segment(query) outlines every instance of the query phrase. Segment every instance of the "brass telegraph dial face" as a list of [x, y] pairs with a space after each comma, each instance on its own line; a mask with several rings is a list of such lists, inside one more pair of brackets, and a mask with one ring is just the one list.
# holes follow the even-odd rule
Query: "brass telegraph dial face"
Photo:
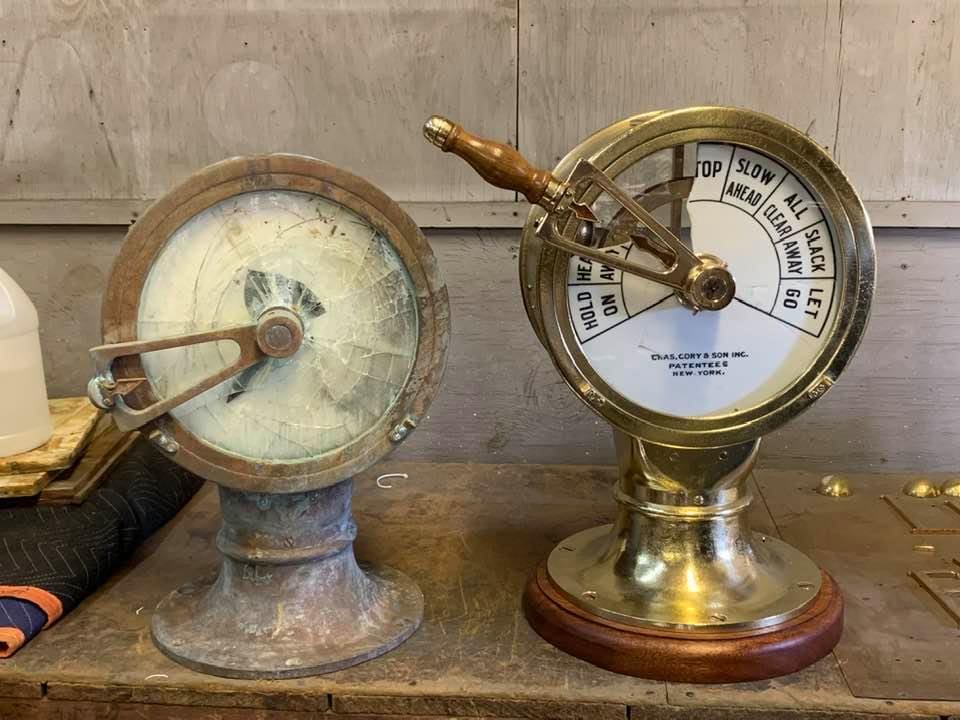
[[551, 173], [533, 166], [511, 147], [476, 137], [436, 115], [423, 128], [428, 141], [463, 158], [492, 184], [521, 192], [533, 205], [521, 241], [520, 280], [528, 317], [565, 381], [591, 408], [613, 425], [620, 475], [614, 493], [619, 509], [614, 524], [584, 530], [561, 541], [527, 586], [524, 609], [534, 629], [558, 647], [609, 669], [657, 679], [686, 682], [756, 680], [795, 670], [824, 656], [837, 642], [842, 624], [842, 601], [832, 580], [802, 553], [778, 539], [751, 531], [747, 512], [752, 496], [747, 484], [763, 434], [783, 424], [824, 394], [846, 365], [864, 332], [874, 287], [875, 263], [872, 231], [860, 199], [831, 158], [806, 135], [773, 118], [748, 110], [705, 107], [640, 115], [612, 125], [582, 142]]
[[[798, 177], [771, 158], [738, 145], [719, 143], [693, 143], [682, 148], [693, 153], [694, 172], [687, 194], [676, 197], [690, 223], [679, 231], [693, 251], [724, 258], [738, 286], [732, 303], [721, 312], [691, 312], [670, 289], [587, 258], [571, 257], [567, 269], [567, 310], [578, 348], [599, 377], [632, 403], [669, 415], [704, 418], [748, 409], [791, 386], [822, 350], [836, 317], [838, 289], [832, 223], [819, 208], [822, 204]], [[604, 252], [628, 258], [643, 251], [629, 238], [604, 247]], [[602, 217], [618, 209], [596, 201], [593, 208]], [[633, 223], [618, 223], [620, 233], [629, 233]]]
[[364, 181], [320, 161], [299, 156], [275, 155], [229, 160], [203, 170], [153, 206], [132, 229], [113, 270], [104, 304], [104, 345], [93, 350], [99, 369], [90, 391], [126, 428], [148, 424], [178, 462], [206, 477], [238, 489], [289, 492], [324, 486], [346, 478], [378, 459], [412, 430], [437, 390], [444, 363], [448, 323], [447, 298], [431, 252], [420, 231], [395, 203]]
[[[534, 208], [523, 232], [521, 278], [528, 315], [568, 383], [596, 411], [625, 432], [656, 442], [690, 446], [728, 445], [761, 436], [796, 415], [830, 388], [859, 342], [868, 314], [875, 273], [872, 231], [860, 200], [830, 157], [808, 137], [772, 118], [749, 111], [718, 108], [697, 108], [638, 117], [607, 128], [578, 146], [553, 173], [569, 177], [570, 195], [593, 214], [596, 220]], [[700, 262], [718, 264], [727, 272], [702, 285], [726, 301], [715, 309], [696, 296], [632, 271], [623, 264], [662, 271], [680, 257], [625, 205], [617, 190], [660, 222]], [[585, 258], [549, 242], [556, 237], [580, 240], [600, 253]]]

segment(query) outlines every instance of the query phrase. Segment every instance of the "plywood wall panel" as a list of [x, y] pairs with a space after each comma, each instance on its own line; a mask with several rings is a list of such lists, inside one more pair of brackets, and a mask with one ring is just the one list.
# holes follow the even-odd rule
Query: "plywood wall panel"
[[448, 112], [490, 134], [513, 138], [515, 122], [516, 64], [516, 3], [511, 0], [390, 0], [305, 2], [253, 2], [240, 9], [235, 2], [167, 2], [151, 14], [150, 114], [153, 131], [149, 193], [155, 197], [197, 167], [229, 155], [282, 150], [312, 154], [364, 176], [398, 200], [512, 199], [512, 195], [488, 186], [460, 163], [441, 162], [422, 138], [420, 127], [432, 112]]
[[[886, 471], [956, 471], [960, 466], [960, 339], [960, 272], [953, 261], [960, 252], [960, 231], [887, 230], [879, 232], [879, 282], [871, 322], [859, 353], [837, 385], [811, 410], [765, 440], [761, 463], [766, 467], [803, 468], [823, 473], [839, 470]], [[518, 231], [487, 230], [476, 232], [439, 231], [428, 235], [449, 289], [452, 313], [452, 335], [445, 384], [423, 424], [399, 452], [408, 459], [498, 462], [613, 463], [613, 449], [609, 428], [589, 411], [563, 383], [529, 327], [518, 292], [516, 274]], [[21, 283], [38, 307], [48, 386], [54, 395], [82, 393], [91, 370], [87, 349], [99, 341], [99, 304], [109, 267], [123, 237], [124, 228], [0, 228], [0, 265]]]
[[[955, 120], [960, 103], [960, 6], [952, 0], [744, 0], [647, 0], [521, 0], [519, 133], [522, 150], [550, 165], [587, 134], [623, 116], [652, 109], [704, 104], [738, 105], [768, 112], [806, 131], [835, 156], [866, 201], [960, 202], [960, 139]], [[906, 217], [894, 219], [900, 224], [910, 224]]]
[[652, 110], [698, 105], [734, 105], [748, 107], [775, 115], [808, 132], [823, 145], [833, 145], [837, 118], [840, 6], [838, 0], [741, 0], [645, 0], [521, 0], [519, 118], [520, 149], [538, 163], [552, 165], [571, 147], [592, 132], [623, 117]]
[[960, 201], [960, 135], [954, 127], [960, 99], [960, 4], [951, 0], [363, 0], [79, 0], [68, 2], [21, 0], [0, 3], [0, 201], [129, 201], [157, 197], [196, 168], [234, 154], [283, 150], [317, 155], [366, 176], [400, 201], [439, 203], [507, 201], [514, 195], [491, 188], [464, 165], [431, 151], [420, 138], [420, 124], [433, 111], [448, 114], [479, 134], [515, 142], [538, 163], [550, 165], [585, 135], [621, 117], [650, 109], [705, 104], [742, 105], [771, 113], [796, 125], [834, 152], [867, 201], [919, 203], [885, 218], [904, 225], [932, 203], [948, 203], [950, 210], [924, 214], [952, 221]]
[[957, 114], [960, 109], [960, 4], [953, 0], [845, 0], [842, 7], [842, 48], [840, 68], [840, 110], [835, 152], [838, 160], [866, 198], [917, 201], [960, 201], [960, 134], [957, 130]]
[[146, 190], [145, 147], [149, 140], [146, 36], [140, 2], [118, 0], [70, 3], [25, 0], [0, 3], [0, 196], [4, 199], [37, 198], [41, 199], [141, 197]]
[[283, 151], [315, 155], [363, 175], [399, 200], [510, 200], [514, 194], [494, 190], [461, 164], [441, 161], [423, 140], [419, 129], [430, 112], [446, 112], [487, 134], [516, 140], [516, 0], [322, 0], [254, 0], [241, 4], [226, 0], [94, 1], [59, 3], [33, 0], [0, 4], [0, 199], [156, 198], [197, 168], [235, 154]]

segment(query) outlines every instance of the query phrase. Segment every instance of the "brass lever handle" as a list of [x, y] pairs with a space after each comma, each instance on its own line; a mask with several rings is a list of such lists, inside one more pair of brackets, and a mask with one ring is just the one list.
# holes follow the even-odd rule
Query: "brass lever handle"
[[549, 171], [537, 168], [526, 160], [517, 150], [507, 144], [478, 137], [468, 132], [460, 125], [440, 116], [434, 115], [423, 126], [424, 136], [433, 144], [445, 152], [451, 152], [460, 157], [473, 167], [482, 178], [494, 186], [522, 193], [530, 203], [540, 205], [550, 211], [557, 202], [562, 185]]
[[581, 220], [595, 225], [599, 220], [588, 205], [575, 199], [572, 190], [587, 182], [598, 185], [640, 224], [649, 230], [666, 253], [656, 254], [667, 268], [662, 271], [610, 256], [556, 232], [540, 234], [542, 241], [571, 254], [589, 258], [676, 290], [685, 304], [695, 311], [723, 309], [735, 296], [735, 282], [725, 263], [718, 258], [697, 255], [606, 175], [587, 160], [581, 158], [566, 181], [560, 181], [549, 172], [535, 167], [516, 150], [505, 144], [477, 137], [450, 120], [434, 114], [424, 125], [423, 132], [427, 140], [445, 152], [452, 152], [466, 161], [488, 182], [497, 187], [522, 193], [529, 202], [540, 206], [548, 212], [570, 211]]

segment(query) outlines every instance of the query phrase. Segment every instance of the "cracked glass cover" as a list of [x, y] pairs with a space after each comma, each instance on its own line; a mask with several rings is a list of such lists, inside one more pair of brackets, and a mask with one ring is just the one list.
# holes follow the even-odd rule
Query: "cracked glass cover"
[[[171, 416], [201, 441], [221, 451], [247, 459], [301, 463], [342, 447], [371, 430], [395, 403], [413, 368], [418, 342], [417, 306], [412, 282], [396, 251], [383, 235], [355, 212], [322, 196], [292, 191], [264, 190], [232, 196], [193, 216], [171, 236], [147, 274], [138, 311], [138, 337], [145, 340], [249, 324], [270, 307], [287, 307], [296, 311], [304, 326], [304, 344], [289, 358], [268, 358], [171, 411]], [[169, 397], [233, 363], [239, 355], [239, 347], [228, 340], [152, 352], [141, 356], [145, 373], [158, 398]]]

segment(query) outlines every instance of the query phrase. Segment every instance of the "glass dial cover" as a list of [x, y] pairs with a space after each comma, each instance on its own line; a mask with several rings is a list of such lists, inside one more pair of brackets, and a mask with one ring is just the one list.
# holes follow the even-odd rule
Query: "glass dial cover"
[[[249, 324], [270, 307], [292, 307], [303, 324], [303, 343], [293, 356], [267, 359], [171, 411], [171, 415], [187, 430], [213, 448], [250, 461], [301, 462], [335, 451], [362, 436], [388, 412], [410, 376], [417, 350], [418, 326], [416, 294], [406, 269], [391, 244], [360, 215], [330, 199], [311, 193], [275, 189], [251, 191], [225, 198], [190, 218], [172, 235], [149, 270], [140, 300], [136, 334], [144, 340], [186, 333]], [[157, 396], [168, 397], [234, 362], [238, 354], [236, 344], [224, 341], [151, 352], [142, 356], [144, 371]]]
[[[568, 259], [567, 305], [577, 344], [594, 371], [612, 388], [631, 402], [655, 412], [679, 417], [706, 418], [740, 412], [753, 407], [791, 386], [823, 350], [837, 316], [839, 276], [834, 229], [821, 201], [798, 175], [768, 155], [734, 143], [701, 142], [686, 145], [685, 173], [693, 178], [686, 196], [670, 202], [682, 203], [681, 237], [695, 253], [711, 254], [726, 262], [736, 281], [735, 301], [721, 311], [692, 313], [669, 288], [582, 257]], [[615, 180], [640, 198], [670, 176], [670, 154], [661, 152], [626, 170]], [[634, 225], [623, 239], [604, 248], [604, 252], [657, 266], [629, 237]], [[594, 204], [595, 212], [608, 224], [617, 226], [616, 207], [602, 196]]]

